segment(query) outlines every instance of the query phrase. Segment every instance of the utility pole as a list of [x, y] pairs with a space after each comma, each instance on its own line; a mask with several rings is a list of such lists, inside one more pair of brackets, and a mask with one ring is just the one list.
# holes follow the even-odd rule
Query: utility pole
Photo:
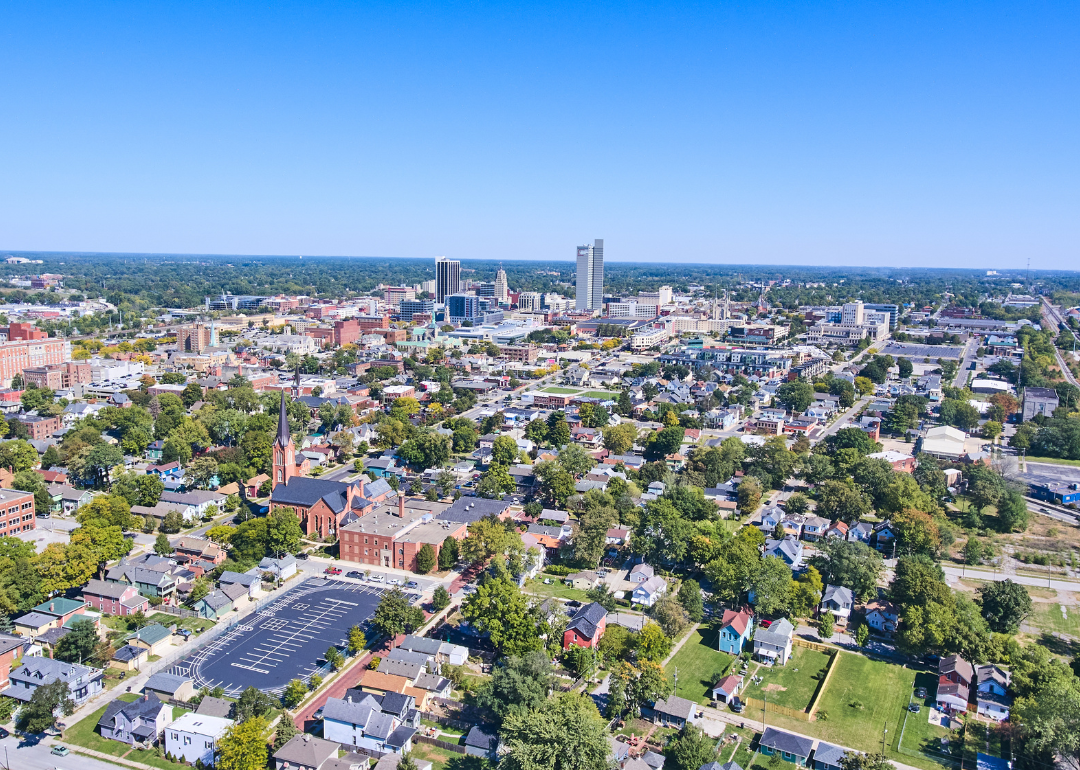
[[887, 721], [886, 721], [883, 729], [882, 746], [882, 755], [885, 756], [885, 744], [887, 729]]

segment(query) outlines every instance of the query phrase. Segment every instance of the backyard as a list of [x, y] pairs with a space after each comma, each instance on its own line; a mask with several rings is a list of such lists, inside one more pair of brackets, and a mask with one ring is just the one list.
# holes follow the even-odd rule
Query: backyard
[[770, 667], [762, 666], [757, 669], [756, 675], [762, 678], [762, 683], [757, 683], [747, 680], [744, 692], [746, 697], [764, 700], [769, 705], [774, 704], [798, 710], [807, 709], [818, 686], [820, 679], [824, 677], [830, 658], [828, 654], [796, 645], [793, 649], [792, 658], [783, 666], [777, 665]]
[[410, 756], [415, 760], [431, 761], [433, 770], [487, 770], [491, 764], [485, 759], [465, 754], [460, 754], [435, 746], [417, 741], [414, 745]]
[[[569, 600], [588, 601], [587, 592], [572, 588], [565, 584], [565, 578], [543, 573], [535, 579], [529, 580], [526, 585], [526, 591], [545, 597], [551, 597]], [[547, 584], [543, 583], [543, 579], [550, 579], [553, 583]]]
[[701, 704], [708, 704], [711, 700], [711, 689], [717, 680], [728, 673], [737, 658], [716, 649], [717, 633], [715, 629], [699, 626], [668, 663], [665, 670], [669, 677], [674, 677], [676, 670], [679, 672], [676, 695]]

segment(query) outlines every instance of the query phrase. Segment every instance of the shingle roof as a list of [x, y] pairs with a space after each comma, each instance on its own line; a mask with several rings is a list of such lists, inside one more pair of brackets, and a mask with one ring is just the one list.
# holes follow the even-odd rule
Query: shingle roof
[[436, 519], [469, 524], [490, 515], [500, 515], [509, 508], [510, 502], [472, 497], [461, 497], [448, 508], [436, 516]]
[[690, 719], [698, 708], [695, 702], [674, 695], [666, 699], [657, 700], [654, 705], [654, 710], [661, 713], [686, 719]]
[[590, 639], [594, 638], [599, 625], [607, 616], [607, 612], [600, 603], [593, 602], [579, 609], [569, 623], [566, 629], [576, 631], [580, 636]]
[[820, 762], [832, 766], [839, 767], [843, 758], [847, 755], [848, 751], [844, 748], [827, 743], [820, 740], [814, 754], [815, 762]]
[[286, 505], [296, 505], [308, 508], [323, 499], [333, 513], [341, 513], [347, 509], [347, 484], [331, 480], [303, 477], [294, 477], [284, 484], [278, 484], [271, 493], [271, 500], [275, 503]]
[[302, 767], [319, 767], [328, 759], [332, 757], [336, 758], [340, 745], [335, 742], [326, 740], [307, 734], [299, 734], [292, 737], [289, 741], [273, 754], [273, 758], [278, 761], [279, 767], [281, 762], [289, 762]]
[[469, 732], [465, 740], [465, 745], [490, 751], [494, 750], [498, 741], [497, 737], [493, 732], [489, 732], [479, 726], [474, 726]]
[[132, 586], [124, 584], [107, 582], [97, 579], [91, 579], [83, 588], [83, 593], [98, 596], [119, 600]]
[[186, 683], [192, 681], [188, 678], [180, 675], [170, 674], [161, 672], [153, 675], [148, 679], [144, 686], [144, 690], [150, 690], [174, 694]]
[[760, 745], [775, 750], [801, 757], [809, 757], [814, 740], [766, 726], [765, 731], [759, 741]]

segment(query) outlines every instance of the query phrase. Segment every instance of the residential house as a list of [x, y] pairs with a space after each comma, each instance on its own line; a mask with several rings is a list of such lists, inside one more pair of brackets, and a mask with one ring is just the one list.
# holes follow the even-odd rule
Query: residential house
[[777, 524], [781, 522], [787, 514], [783, 509], [778, 506], [771, 506], [761, 511], [759, 528], [768, 536], [772, 534]]
[[759, 741], [759, 751], [768, 756], [779, 755], [784, 761], [801, 766], [805, 766], [810, 756], [814, 741], [812, 739], [786, 732], [772, 727], [766, 727]]
[[837, 538], [841, 540], [847, 540], [847, 537], [849, 530], [848, 524], [842, 521], [837, 521], [830, 524], [826, 529], [824, 533], [824, 537], [831, 538]]
[[79, 490], [65, 484], [53, 484], [48, 487], [48, 491], [53, 496], [54, 500], [58, 499], [59, 505], [54, 507], [53, 512], [61, 512], [65, 515], [73, 515], [84, 505], [92, 499], [92, 494], [87, 490]]
[[628, 576], [628, 580], [633, 583], [643, 583], [655, 576], [654, 568], [650, 564], [641, 563], [633, 566], [630, 571]]
[[415, 708], [415, 700], [412, 696], [390, 692], [380, 695], [353, 692], [357, 697], [349, 693], [345, 699], [329, 697], [323, 708], [323, 734], [326, 739], [345, 746], [350, 746], [374, 752], [400, 754], [411, 750], [413, 737], [417, 731], [419, 715]]
[[220, 589], [211, 592], [195, 603], [194, 609], [200, 617], [213, 620], [217, 620], [234, 610], [233, 598]]
[[716, 682], [712, 689], [712, 696], [713, 700], [726, 704], [731, 704], [741, 691], [743, 687], [744, 677], [736, 674], [730, 674]]
[[867, 623], [870, 627], [884, 634], [893, 634], [897, 631], [899, 615], [894, 605], [884, 600], [878, 600], [865, 604], [864, 609], [864, 616]]
[[886, 520], [877, 524], [873, 527], [874, 539], [875, 547], [880, 551], [886, 552], [892, 550], [896, 541], [896, 533], [890, 521]]
[[631, 602], [647, 607], [651, 607], [668, 591], [668, 585], [665, 579], [659, 576], [654, 576], [637, 585], [633, 590]]
[[400, 649], [423, 653], [434, 658], [438, 664], [445, 663], [452, 665], [464, 665], [468, 659], [468, 648], [464, 646], [429, 638], [412, 635], [407, 635], [398, 647]]
[[8, 687], [10, 683], [10, 676], [11, 668], [15, 661], [20, 658], [29, 642], [26, 638], [19, 636], [0, 634], [0, 689]]
[[861, 542], [865, 544], [869, 544], [873, 534], [873, 525], [867, 522], [860, 522], [860, 523], [850, 526], [847, 533], [847, 540], [851, 542]]
[[599, 576], [596, 572], [589, 570], [569, 574], [565, 579], [566, 585], [575, 589], [583, 591], [587, 591], [597, 586], [599, 582]]
[[200, 714], [225, 718], [231, 718], [233, 711], [233, 702], [224, 699], [206, 695], [200, 701], [196, 709], [196, 713]]
[[125, 644], [117, 649], [114, 653], [109, 663], [109, 667], [117, 670], [128, 671], [133, 671], [140, 670], [142, 666], [147, 660], [150, 654], [147, 648], [135, 646], [136, 645]]
[[812, 542], [816, 542], [824, 537], [832, 523], [831, 521], [825, 518], [814, 515], [808, 515], [803, 522], [802, 527], [802, 539]]
[[1011, 678], [1009, 673], [992, 664], [981, 665], [976, 669], [977, 683], [976, 701], [978, 714], [996, 721], [1008, 719], [1010, 714], [1012, 699], [1008, 694]]
[[848, 750], [823, 741], [819, 741], [813, 756], [813, 764], [814, 770], [842, 770], [842, 760], [848, 755]]
[[792, 536], [787, 536], [781, 540], [767, 539], [765, 546], [765, 556], [771, 556], [778, 557], [794, 571], [803, 568], [803, 543]]
[[937, 691], [937, 705], [939, 709], [948, 713], [965, 713], [970, 699], [970, 688], [974, 680], [974, 670], [972, 665], [957, 654], [953, 654], [942, 658], [939, 662], [939, 679]]
[[[336, 759], [340, 745], [334, 742], [322, 739], [306, 733], [295, 735], [273, 754], [274, 770], [321, 770], [326, 762], [331, 759]], [[292, 718], [286, 715], [282, 718]]]
[[182, 564], [194, 561], [206, 561], [216, 565], [224, 561], [227, 557], [226, 551], [219, 545], [208, 539], [189, 536], [183, 536], [173, 546], [177, 562]]
[[846, 624], [850, 616], [854, 603], [854, 597], [852, 591], [848, 588], [841, 586], [830, 585], [825, 588], [820, 605], [820, 611], [831, 611], [840, 624]]
[[243, 586], [248, 597], [252, 599], [262, 588], [261, 573], [254, 575], [226, 570], [222, 572], [219, 578], [219, 583], [223, 590], [226, 586], [233, 585]]
[[143, 693], [153, 693], [163, 700], [171, 699], [185, 702], [195, 695], [195, 688], [192, 679], [179, 675], [160, 672], [150, 676], [143, 687]]
[[291, 553], [281, 558], [264, 557], [260, 562], [256, 569], [260, 575], [266, 573], [273, 575], [276, 580], [283, 581], [288, 579], [297, 574], [297, 565], [295, 557]]
[[149, 606], [149, 602], [147, 598], [139, 594], [137, 589], [134, 585], [119, 583], [112, 583], [92, 578], [82, 590], [82, 599], [87, 606], [108, 615], [127, 616], [140, 611], [147, 613]]
[[167, 652], [171, 645], [174, 629], [155, 623], [139, 629], [128, 636], [127, 643], [148, 650], [151, 655], [161, 655]]
[[571, 619], [564, 632], [563, 641], [563, 650], [567, 649], [572, 645], [584, 647], [595, 647], [606, 629], [607, 617], [607, 611], [598, 603], [594, 602], [580, 608]]
[[794, 629], [791, 623], [784, 617], [770, 624], [769, 628], [759, 627], [754, 634], [753, 645], [754, 656], [760, 661], [771, 664], [776, 662], [784, 666], [791, 657]]
[[718, 650], [734, 655], [738, 655], [742, 652], [753, 631], [753, 615], [748, 610], [744, 609], [737, 611], [725, 608], [721, 621], [721, 625], [719, 633]]
[[59, 680], [67, 683], [73, 700], [77, 706], [101, 692], [103, 688], [104, 672], [80, 665], [42, 657], [24, 657], [20, 665], [10, 672], [10, 686], [1, 693], [22, 702], [28, 702], [38, 687], [50, 684]]
[[179, 760], [193, 765], [198, 761], [204, 766], [210, 766], [214, 764], [217, 752], [217, 745], [225, 733], [233, 724], [234, 720], [189, 712], [184, 714], [165, 728], [165, 751]]
[[482, 757], [492, 760], [496, 758], [499, 742], [496, 731], [489, 729], [485, 729], [479, 726], [473, 726], [465, 738], [464, 745], [467, 755]]
[[653, 716], [654, 722], [663, 726], [681, 729], [688, 723], [696, 723], [702, 714], [697, 703], [672, 694], [669, 698], [657, 700], [653, 707]]
[[119, 741], [133, 746], [137, 743], [149, 745], [155, 742], [167, 724], [172, 722], [172, 706], [161, 702], [156, 695], [148, 694], [131, 703], [118, 700], [111, 701], [97, 724], [101, 738]]

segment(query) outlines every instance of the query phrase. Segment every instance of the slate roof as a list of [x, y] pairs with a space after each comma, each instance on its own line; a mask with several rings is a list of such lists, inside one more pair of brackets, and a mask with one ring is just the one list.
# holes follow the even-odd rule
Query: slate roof
[[388, 658], [384, 658], [380, 661], [377, 671], [381, 673], [404, 677], [410, 680], [414, 680], [424, 669], [424, 665], [416, 662], [403, 660], [396, 660]]
[[15, 619], [14, 624], [21, 625], [33, 628], [37, 628], [57, 620], [56, 616], [38, 612], [32, 612]]
[[438, 640], [414, 635], [407, 635], [399, 646], [399, 649], [411, 650], [429, 655], [436, 655], [441, 650], [442, 642]]
[[765, 731], [759, 741], [759, 745], [775, 750], [801, 757], [809, 757], [813, 744], [812, 739], [785, 732], [772, 727], [766, 727]]
[[449, 507], [434, 518], [441, 520], [468, 524], [490, 515], [500, 515], [509, 508], [510, 502], [472, 497], [461, 497]]
[[847, 750], [841, 747], [830, 744], [820, 740], [814, 755], [815, 762], [820, 762], [832, 766], [839, 767], [843, 758], [848, 754]]
[[567, 630], [573, 630], [583, 637], [591, 639], [595, 637], [599, 625], [607, 616], [607, 611], [598, 602], [593, 602], [579, 609], [567, 626]]
[[278, 484], [271, 493], [271, 500], [275, 503], [300, 506], [306, 508], [311, 507], [323, 499], [334, 514], [344, 512], [348, 506], [347, 490], [349, 485], [342, 482], [323, 479], [303, 477], [294, 477], [284, 484]]
[[216, 612], [231, 604], [233, 599], [221, 591], [213, 591], [205, 596], [201, 601], [208, 607]]
[[246, 574], [225, 570], [220, 574], [219, 583], [223, 586], [229, 584], [238, 584], [249, 587], [261, 581], [260, 576]]
[[160, 672], [151, 676], [144, 685], [143, 689], [174, 694], [186, 683], [191, 681], [188, 677]]

